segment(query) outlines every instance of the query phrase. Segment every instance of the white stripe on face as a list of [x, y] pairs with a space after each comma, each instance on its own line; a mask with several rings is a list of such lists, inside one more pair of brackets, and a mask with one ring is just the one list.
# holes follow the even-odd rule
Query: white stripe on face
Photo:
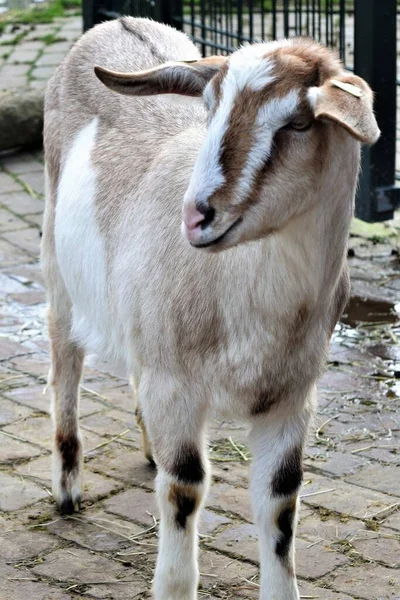
[[[238, 93], [245, 87], [250, 87], [256, 92], [275, 80], [272, 75], [273, 63], [263, 57], [267, 47], [263, 44], [254, 46], [249, 46], [241, 49], [230, 58], [228, 71], [223, 81], [221, 91], [221, 100], [213, 118], [210, 123], [205, 141], [199, 153], [192, 175], [188, 190], [185, 195], [185, 201], [190, 202], [206, 203], [210, 196], [225, 183], [225, 178], [222, 172], [220, 161], [223, 140], [229, 125], [230, 115]], [[212, 100], [212, 90], [206, 89], [206, 99]]]
[[250, 152], [237, 185], [236, 193], [234, 194], [235, 204], [241, 202], [250, 195], [256, 174], [262, 167], [266, 160], [270, 157], [273, 139], [275, 132], [285, 125], [296, 110], [299, 94], [297, 90], [293, 90], [282, 98], [277, 98], [273, 99], [260, 108], [258, 112], [253, 132], [254, 140], [254, 144]]

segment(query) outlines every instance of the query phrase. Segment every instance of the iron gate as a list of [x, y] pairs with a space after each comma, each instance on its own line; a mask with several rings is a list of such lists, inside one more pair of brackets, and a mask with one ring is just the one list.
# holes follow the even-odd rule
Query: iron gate
[[85, 30], [102, 21], [125, 14], [147, 17], [169, 24], [188, 33], [204, 55], [229, 53], [244, 42], [269, 40], [300, 35], [310, 36], [337, 50], [347, 69], [351, 70], [368, 81], [375, 93], [375, 110], [382, 135], [376, 146], [363, 148], [362, 170], [356, 204], [356, 215], [365, 221], [374, 222], [392, 218], [394, 208], [400, 204], [400, 187], [396, 182], [396, 97], [398, 84], [397, 77], [397, 4], [399, 0], [84, 0], [83, 5]]

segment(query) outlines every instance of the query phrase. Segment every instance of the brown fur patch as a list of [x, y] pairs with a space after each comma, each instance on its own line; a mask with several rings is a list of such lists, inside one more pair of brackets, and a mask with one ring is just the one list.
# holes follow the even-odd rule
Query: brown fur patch
[[186, 529], [187, 520], [195, 511], [198, 505], [198, 496], [195, 489], [191, 486], [183, 485], [174, 483], [170, 485], [170, 488], [168, 498], [169, 502], [176, 507], [176, 522], [179, 527], [183, 529]]
[[275, 548], [276, 553], [288, 571], [290, 575], [294, 576], [294, 566], [291, 559], [290, 552], [293, 541], [293, 533], [296, 515], [296, 500], [292, 499], [279, 509], [275, 516], [275, 524], [279, 532]]
[[71, 435], [72, 436], [66, 435], [59, 431], [56, 432], [55, 441], [56, 445], [62, 457], [62, 461], [63, 475], [69, 473], [78, 467], [79, 463], [79, 457], [81, 445], [79, 441], [75, 436]]

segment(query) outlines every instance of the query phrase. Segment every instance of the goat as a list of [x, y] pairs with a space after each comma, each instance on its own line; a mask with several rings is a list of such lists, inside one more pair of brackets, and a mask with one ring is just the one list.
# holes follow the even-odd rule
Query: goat
[[324, 369], [330, 337], [349, 295], [346, 249], [360, 162], [360, 142], [374, 143], [380, 134], [372, 111], [372, 93], [363, 79], [346, 72], [331, 51], [308, 39], [248, 44], [228, 56], [202, 58], [184, 33], [145, 19], [124, 17], [98, 26], [81, 37], [49, 82], [45, 102], [45, 147], [47, 186], [42, 262], [48, 289], [52, 366], [50, 376], [55, 437], [53, 453], [53, 494], [63, 514], [72, 512], [80, 506], [82, 447], [78, 424], [78, 392], [85, 352], [94, 352], [123, 367], [138, 385], [138, 421], [143, 430], [147, 457], [157, 463], [156, 491], [161, 515], [159, 549], [152, 592], [156, 600], [195, 600], [197, 593], [197, 519], [208, 487], [209, 469], [206, 447], [207, 425], [212, 413], [243, 419], [250, 425], [249, 441], [253, 457], [251, 491], [254, 518], [259, 530], [261, 565], [260, 598], [264, 600], [298, 600], [294, 563], [294, 538], [305, 439], [315, 409], [316, 383]]

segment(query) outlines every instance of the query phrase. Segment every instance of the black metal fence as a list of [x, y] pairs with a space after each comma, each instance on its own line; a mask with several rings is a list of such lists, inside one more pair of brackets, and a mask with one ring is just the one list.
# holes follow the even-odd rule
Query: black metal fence
[[397, 90], [400, 83], [397, 79], [397, 5], [400, 0], [84, 0], [84, 28], [88, 29], [99, 22], [125, 14], [149, 17], [169, 24], [188, 33], [204, 55], [230, 53], [242, 43], [260, 40], [270, 40], [300, 35], [310, 36], [337, 50], [346, 67], [367, 80], [375, 92], [375, 103], [377, 119], [383, 135], [375, 146], [363, 149], [362, 172], [356, 206], [356, 215], [367, 222], [379, 221], [392, 218], [394, 208], [400, 204], [400, 188], [396, 183], [396, 130]]

